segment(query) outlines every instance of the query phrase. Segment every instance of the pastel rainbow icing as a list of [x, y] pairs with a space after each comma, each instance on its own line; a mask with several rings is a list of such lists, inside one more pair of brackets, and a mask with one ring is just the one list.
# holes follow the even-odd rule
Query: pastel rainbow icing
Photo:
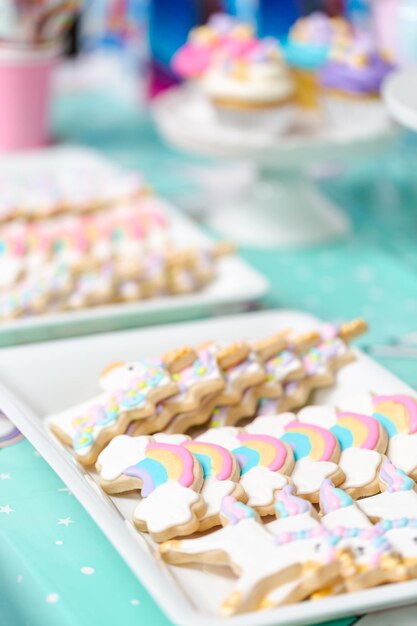
[[394, 436], [400, 433], [411, 434], [417, 432], [417, 399], [410, 396], [399, 394], [394, 394], [390, 395], [378, 395], [373, 398], [373, 402], [374, 410], [373, 415], [382, 425], [387, 431], [390, 437]]
[[142, 496], [146, 497], [158, 487], [168, 482], [176, 482], [186, 488], [191, 487], [194, 482], [194, 459], [192, 454], [184, 447], [179, 445], [151, 442], [147, 447], [145, 453], [144, 458], [136, 464], [127, 468], [122, 472], [126, 475], [142, 479], [142, 486], [141, 490]]
[[200, 441], [187, 441], [181, 444], [195, 456], [203, 468], [204, 478], [212, 476], [219, 481], [229, 480], [233, 472], [233, 458], [229, 451], [219, 445], [211, 443], [207, 443]]
[[353, 503], [351, 496], [341, 489], [335, 487], [331, 480], [325, 478], [320, 488], [320, 504], [324, 514], [326, 514], [352, 505]]
[[190, 388], [194, 383], [211, 378], [215, 375], [221, 376], [218, 368], [216, 359], [210, 350], [200, 350], [197, 357], [191, 365], [183, 369], [179, 372], [171, 376], [172, 380], [178, 384], [181, 392], [184, 392]]
[[228, 520], [230, 524], [235, 525], [243, 520], [248, 519], [256, 519], [256, 512], [250, 507], [237, 500], [232, 496], [224, 496], [222, 500], [221, 505], [220, 511], [222, 516]]
[[333, 455], [337, 445], [337, 441], [333, 433], [319, 426], [307, 423], [294, 421], [289, 423], [285, 427], [285, 434], [280, 438], [292, 447], [296, 461], [306, 457], [314, 461], [330, 461]]
[[380, 438], [380, 423], [373, 417], [356, 413], [344, 412], [337, 412], [337, 424], [329, 428], [339, 442], [342, 450], [352, 447], [356, 447], [371, 450], [376, 448]]
[[275, 501], [275, 508], [280, 518], [284, 518], [303, 514], [308, 512], [310, 507], [309, 503], [305, 500], [293, 494], [293, 487], [290, 485], [286, 485], [280, 492], [276, 494]]
[[414, 481], [402, 470], [394, 466], [390, 461], [386, 460], [382, 465], [379, 473], [380, 479], [386, 484], [388, 493], [393, 493], [401, 491], [408, 491], [414, 489]]
[[268, 435], [244, 433], [239, 433], [237, 436], [242, 445], [232, 450], [232, 453], [237, 460], [240, 466], [242, 475], [246, 473], [254, 467], [263, 467], [268, 469], [273, 472], [278, 472], [283, 466], [287, 457], [287, 450], [283, 444], [279, 439]]

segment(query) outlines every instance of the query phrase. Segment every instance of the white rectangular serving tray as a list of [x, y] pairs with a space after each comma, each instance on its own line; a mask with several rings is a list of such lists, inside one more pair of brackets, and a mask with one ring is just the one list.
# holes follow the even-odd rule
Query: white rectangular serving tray
[[[241, 338], [258, 339], [288, 327], [303, 330], [317, 326], [317, 320], [305, 314], [289, 311], [269, 311], [135, 330], [124, 331], [96, 336], [0, 349], [0, 407], [39, 451], [72, 491], [110, 540], [133, 571], [174, 623], [183, 626], [218, 626], [226, 624], [233, 626], [293, 626], [314, 623], [342, 616], [362, 613], [417, 601], [417, 580], [329, 598], [314, 602], [305, 602], [263, 612], [248, 613], [227, 619], [217, 617], [216, 608], [232, 587], [233, 576], [197, 567], [185, 568], [168, 566], [154, 556], [154, 545], [147, 535], [137, 532], [129, 521], [137, 495], [112, 499], [101, 491], [95, 481], [94, 473], [87, 473], [49, 431], [44, 417], [87, 399], [97, 392], [99, 372], [106, 363], [116, 360], [158, 356], [164, 351], [184, 343], [194, 344], [211, 339], [235, 340]], [[317, 402], [342, 402], [350, 395], [357, 398], [366, 392], [403, 393], [415, 395], [415, 391], [357, 350], [357, 360], [339, 372], [337, 386], [320, 392]]]
[[[110, 304], [78, 311], [53, 313], [21, 318], [15, 320], [0, 322], [0, 347], [35, 341], [43, 341], [60, 338], [170, 322], [242, 311], [249, 304], [255, 302], [268, 292], [268, 282], [260, 273], [236, 255], [232, 255], [219, 260], [217, 268], [217, 275], [213, 282], [202, 290], [192, 294], [154, 298], [133, 303]], [[115, 166], [95, 152], [76, 146], [60, 147], [0, 158], [0, 171], [7, 172], [22, 168], [42, 169], [52, 167], [68, 167], [75, 160], [111, 170], [116, 170]], [[172, 238], [178, 246], [200, 245], [209, 245], [213, 241], [192, 220], [177, 210], [168, 203], [164, 203], [172, 229]]]

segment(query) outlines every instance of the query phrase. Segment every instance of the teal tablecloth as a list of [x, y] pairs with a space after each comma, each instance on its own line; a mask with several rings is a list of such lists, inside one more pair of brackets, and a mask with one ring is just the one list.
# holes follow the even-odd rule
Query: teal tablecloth
[[[165, 626], [169, 622], [77, 501], [27, 441], [23, 440], [0, 451], [0, 626], [85, 626], [115, 624]], [[386, 341], [417, 329], [417, 180], [414, 174], [417, 166], [417, 150], [412, 137], [401, 137], [389, 152], [353, 165], [342, 177], [323, 183], [323, 189], [342, 205], [354, 221], [354, 235], [348, 240], [310, 249], [286, 252], [242, 250], [242, 256], [268, 276], [272, 290], [263, 305], [299, 308], [328, 319], [340, 319], [363, 315], [371, 322], [371, 331], [363, 341], [368, 344]], [[141, 168], [158, 191], [174, 199], [196, 191], [195, 183], [182, 174], [191, 160], [166, 148], [158, 138], [147, 116], [103, 93], [100, 97], [68, 97], [58, 103], [55, 113], [55, 128], [59, 138], [95, 147], [125, 166]], [[417, 361], [387, 360], [384, 365], [417, 387]], [[353, 618], [339, 622], [350, 625]]]

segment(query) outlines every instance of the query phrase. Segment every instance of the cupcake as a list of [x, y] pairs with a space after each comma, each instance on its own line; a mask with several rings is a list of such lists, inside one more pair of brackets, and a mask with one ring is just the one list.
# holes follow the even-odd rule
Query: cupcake
[[315, 12], [308, 16], [298, 19], [290, 31], [284, 50], [285, 57], [292, 70], [296, 86], [297, 103], [304, 108], [310, 109], [317, 108], [319, 104], [319, 93], [317, 73], [326, 62], [333, 46], [345, 44], [353, 38], [353, 30], [350, 24], [344, 19], [339, 17], [331, 18], [320, 12]]
[[202, 80], [202, 88], [214, 107], [221, 120], [228, 124], [246, 128], [250, 127], [266, 129], [276, 132], [285, 132], [294, 120], [294, 84], [276, 41], [271, 38], [259, 39], [253, 38], [240, 40], [231, 39], [213, 57], [212, 63]]
[[374, 114], [380, 114], [383, 110], [380, 99], [381, 84], [389, 72], [393, 70], [393, 65], [378, 52], [368, 35], [362, 33], [357, 35], [351, 45], [336, 47], [332, 52], [331, 57], [321, 70], [319, 76], [321, 86], [323, 109], [330, 119], [336, 122], [347, 115], [356, 122], [366, 122]]

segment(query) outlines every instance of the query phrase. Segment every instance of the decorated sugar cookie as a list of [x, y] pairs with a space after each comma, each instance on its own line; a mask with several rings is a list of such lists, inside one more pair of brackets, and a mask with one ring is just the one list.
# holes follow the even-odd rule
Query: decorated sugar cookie
[[226, 449], [214, 444], [193, 441], [186, 435], [158, 433], [152, 437], [131, 437], [122, 435], [115, 438], [99, 456], [97, 463], [103, 489], [109, 493], [119, 493], [140, 488], [136, 476], [130, 475], [126, 468], [138, 464], [143, 458], [150, 442], [183, 446], [192, 454], [201, 466], [204, 480], [200, 493], [207, 507], [205, 513], [200, 517], [198, 530], [203, 531], [220, 524], [220, 506], [222, 498], [226, 495], [231, 495], [242, 501], [246, 501], [246, 495], [243, 489], [239, 484], [240, 468], [234, 456]]
[[[285, 534], [294, 539], [293, 548], [296, 549], [304, 544], [299, 541], [308, 538], [319, 538], [326, 535], [310, 502], [294, 495], [293, 488], [289, 484], [276, 494], [275, 504], [277, 519], [267, 525], [268, 530], [278, 537], [279, 542], [284, 542]], [[270, 608], [302, 600], [319, 590], [336, 584], [340, 575], [340, 563], [337, 559], [337, 554], [329, 552], [321, 567], [318, 561], [312, 570], [307, 566], [300, 577], [273, 590], [262, 603], [262, 608]], [[299, 538], [297, 547], [297, 534]]]
[[397, 468], [401, 469], [414, 478], [417, 478], [417, 398], [400, 394], [395, 394], [391, 395], [378, 395], [373, 397], [373, 415], [387, 431], [390, 438], [387, 452], [387, 456]]
[[390, 461], [386, 460], [382, 465], [379, 474], [379, 479], [382, 493], [358, 501], [358, 505], [365, 514], [373, 521], [399, 518], [403, 517], [408, 518], [417, 518], [417, 494], [415, 490], [415, 483], [404, 471], [394, 466]]
[[131, 438], [127, 436], [120, 436], [113, 439], [107, 447], [98, 457], [97, 465], [101, 478], [101, 485], [107, 491], [113, 493], [140, 489], [142, 497], [134, 511], [133, 520], [139, 530], [149, 533], [155, 541], [164, 541], [178, 535], [193, 534], [199, 527], [199, 519], [204, 513], [206, 505], [199, 492], [203, 482], [203, 470], [196, 458], [184, 446], [152, 440], [146, 437]]
[[348, 494], [340, 488], [336, 488], [330, 480], [325, 479], [320, 490], [320, 505], [323, 515], [321, 519], [321, 523], [339, 537], [339, 547], [351, 550], [354, 556], [354, 568], [346, 566], [342, 571], [347, 588], [352, 590], [374, 586], [395, 580], [402, 566], [400, 559], [396, 557], [395, 552], [387, 539], [380, 537], [368, 518], [360, 509]]
[[130, 371], [131, 365], [116, 363], [108, 367], [102, 375], [101, 382], [106, 391], [95, 399], [50, 418], [50, 425], [55, 434], [66, 443], [70, 441], [79, 461], [86, 465], [94, 463], [103, 447], [118, 433], [125, 432], [129, 423], [153, 415], [156, 403], [176, 392], [177, 386], [172, 381], [166, 369], [161, 364], [145, 361], [138, 361]]
[[172, 351], [164, 355], [163, 360], [171, 375], [173, 380], [178, 386], [180, 391], [174, 396], [165, 401], [164, 405], [173, 415], [180, 413], [197, 409], [203, 399], [212, 394], [221, 392], [226, 387], [222, 374], [215, 358], [211, 351], [207, 349], [202, 349], [197, 352], [186, 346], [180, 349]]
[[241, 471], [240, 483], [248, 497], [248, 505], [252, 506], [261, 515], [274, 514], [274, 498], [275, 492], [281, 489], [289, 482], [288, 478], [294, 466], [294, 460], [290, 447], [275, 437], [265, 435], [248, 433], [232, 427], [224, 427], [216, 429], [210, 429], [198, 437], [197, 441], [211, 442], [222, 446], [231, 451], [238, 461]]
[[239, 483], [240, 475], [240, 468], [234, 456], [226, 449], [218, 445], [206, 442], [189, 440], [181, 444], [188, 449], [197, 459], [203, 468], [204, 482], [201, 492], [201, 494], [207, 506], [207, 510], [200, 519], [199, 530], [202, 531], [220, 525], [220, 517], [221, 503], [224, 496], [232, 496], [240, 501], [246, 502], [247, 498], [243, 488]]
[[319, 335], [315, 331], [292, 337], [285, 331], [274, 336], [253, 344], [263, 363], [268, 376], [267, 380], [259, 387], [259, 397], [268, 398], [279, 398], [282, 394], [282, 386], [285, 382], [297, 380], [303, 378], [305, 373], [300, 356], [300, 352], [314, 345], [319, 339]]
[[380, 491], [378, 476], [379, 471], [388, 442], [388, 437], [385, 430], [375, 418], [357, 413], [336, 411], [332, 406], [310, 406], [301, 410], [298, 414], [298, 420], [326, 428], [335, 435], [341, 448], [341, 454], [338, 464], [345, 474], [345, 481], [339, 486], [355, 497], [360, 497], [372, 495]]
[[297, 493], [313, 502], [318, 502], [320, 486], [325, 478], [330, 478], [337, 486], [344, 481], [345, 476], [338, 464], [340, 456], [340, 447], [336, 438], [330, 431], [316, 425], [294, 421], [289, 423], [284, 427], [285, 432], [280, 439], [292, 447], [295, 460], [295, 466], [291, 477], [297, 489]]
[[267, 527], [262, 525], [255, 510], [227, 495], [223, 500], [221, 510], [223, 528], [209, 535], [196, 538], [166, 542], [159, 547], [162, 558], [171, 563], [183, 564], [188, 563], [212, 563], [229, 565], [238, 577], [233, 589], [223, 602], [219, 610], [222, 615], [230, 615], [263, 607], [263, 603], [273, 590], [292, 580], [299, 579], [303, 574], [304, 565], [310, 564], [312, 570], [321, 568], [324, 562], [332, 563], [335, 551], [333, 547], [319, 531], [302, 537], [289, 538], [289, 533], [285, 533], [278, 538], [268, 531]]

